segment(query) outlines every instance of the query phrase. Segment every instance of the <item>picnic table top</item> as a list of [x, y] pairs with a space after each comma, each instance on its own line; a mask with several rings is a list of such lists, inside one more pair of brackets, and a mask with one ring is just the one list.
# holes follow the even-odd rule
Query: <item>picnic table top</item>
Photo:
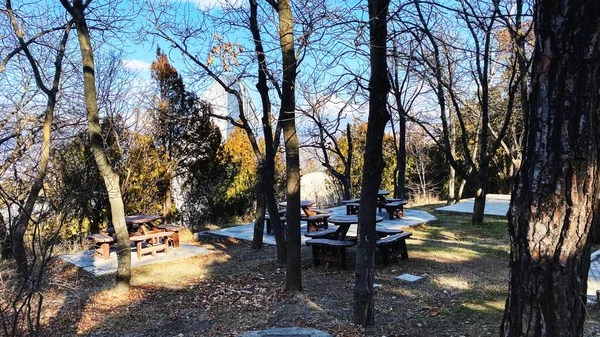
[[[300, 206], [303, 208], [307, 208], [315, 204], [317, 202], [310, 200], [301, 200], [300, 202]], [[280, 201], [279, 206], [283, 207], [287, 207], [287, 202], [281, 202]]]
[[[341, 215], [337, 216], [329, 217], [328, 221], [331, 223], [339, 225], [342, 224], [357, 224], [358, 222], [358, 215]], [[384, 219], [380, 216], [376, 216], [376, 222], [380, 222]]]
[[[388, 190], [378, 190], [378, 195], [380, 196], [389, 195], [391, 192]], [[361, 191], [358, 191], [358, 194], [361, 194]]]
[[124, 221], [128, 224], [137, 224], [150, 223], [157, 220], [161, 219], [164, 217], [157, 215], [133, 215], [129, 216], [126, 216]]

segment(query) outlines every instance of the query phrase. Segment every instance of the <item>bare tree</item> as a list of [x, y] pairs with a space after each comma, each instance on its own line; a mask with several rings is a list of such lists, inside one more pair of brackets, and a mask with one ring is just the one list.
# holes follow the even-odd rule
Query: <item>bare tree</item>
[[[415, 1], [414, 5], [415, 11], [416, 31], [412, 25], [409, 30], [414, 37], [422, 41], [419, 52], [424, 71], [424, 75], [435, 93], [439, 106], [442, 138], [440, 142], [431, 134], [433, 138], [445, 152], [450, 163], [459, 175], [471, 183], [476, 192], [472, 221], [476, 223], [482, 223], [485, 204], [485, 197], [490, 165], [507, 132], [514, 110], [515, 98], [526, 72], [517, 68], [518, 58], [512, 58], [508, 64], [503, 64], [495, 47], [495, 35], [499, 26], [500, 7], [478, 2], [461, 2], [457, 8]], [[500, 67], [508, 70], [506, 90], [507, 104], [501, 113], [497, 114], [492, 110], [490, 93], [496, 83], [495, 74]], [[453, 155], [449, 122], [449, 110], [454, 112], [458, 127], [458, 142], [462, 161]], [[464, 33], [451, 37], [446, 33], [450, 28], [449, 22], [443, 18], [441, 12], [448, 12], [460, 19], [465, 28]], [[477, 124], [477, 157], [472, 157], [469, 149], [469, 137], [475, 136], [469, 129], [467, 121], [470, 115]], [[491, 130], [492, 120], [497, 120], [498, 128], [495, 139], [491, 138]], [[469, 98], [468, 92], [474, 92], [474, 98]], [[474, 91], [470, 83], [477, 85]], [[527, 68], [528, 62], [523, 65]]]
[[368, 0], [369, 16], [371, 75], [369, 83], [369, 111], [367, 135], [367, 141], [364, 156], [364, 166], [371, 169], [363, 170], [358, 229], [358, 240], [356, 258], [353, 315], [353, 323], [365, 325], [374, 323], [374, 309], [373, 286], [375, 273], [374, 266], [374, 258], [376, 238], [375, 223], [378, 193], [384, 164], [382, 158], [382, 145], [385, 127], [390, 117], [386, 107], [387, 97], [390, 87], [387, 75], [387, 57], [386, 53], [387, 31], [387, 20], [389, 0]]
[[112, 168], [104, 151], [100, 124], [99, 119], [94, 67], [94, 58], [89, 29], [87, 23], [85, 11], [89, 8], [91, 1], [74, 0], [71, 5], [68, 0], [60, 0], [63, 6], [72, 18], [76, 27], [83, 64], [84, 84], [87, 117], [93, 155], [106, 187], [111, 208], [112, 222], [116, 232], [118, 249], [117, 253], [118, 261], [116, 280], [116, 290], [129, 290], [131, 275], [131, 257], [128, 230], [125, 221], [124, 204], [120, 189], [119, 177]]
[[68, 22], [63, 26], [64, 30], [57, 49], [54, 64], [54, 72], [51, 86], [47, 86], [44, 82], [43, 74], [38, 66], [38, 62], [34, 57], [29, 48], [29, 44], [25, 37], [24, 32], [13, 10], [11, 0], [6, 0], [6, 12], [10, 20], [15, 35], [19, 43], [19, 47], [17, 49], [25, 55], [32, 69], [36, 83], [39, 89], [46, 95], [47, 99], [44, 115], [43, 130], [43, 140], [41, 146], [40, 160], [37, 169], [36, 177], [30, 190], [24, 205], [20, 210], [19, 215], [11, 230], [12, 253], [16, 260], [22, 275], [29, 276], [29, 267], [26, 246], [25, 248], [24, 236], [39, 194], [43, 187], [45, 176], [50, 159], [51, 137], [53, 120], [62, 71], [62, 64], [64, 56], [72, 22]]

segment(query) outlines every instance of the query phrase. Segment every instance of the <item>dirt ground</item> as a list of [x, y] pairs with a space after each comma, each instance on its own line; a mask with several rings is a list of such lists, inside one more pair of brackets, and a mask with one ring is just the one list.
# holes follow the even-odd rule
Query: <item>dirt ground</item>
[[[435, 214], [440, 220], [432, 224], [413, 229], [412, 239], [408, 240], [409, 258], [385, 267], [377, 260], [376, 283], [381, 284], [375, 299], [375, 325], [364, 328], [352, 325], [353, 273], [355, 248], [350, 248], [348, 269], [314, 267], [309, 248], [303, 247], [303, 292], [296, 294], [287, 294], [284, 289], [285, 271], [275, 265], [275, 247], [266, 247], [259, 251], [252, 250], [248, 243], [222, 239], [204, 240], [198, 244], [212, 249], [216, 253], [133, 269], [132, 291], [124, 294], [110, 290], [114, 276], [94, 277], [57, 259], [51, 265], [48, 285], [44, 294], [43, 327], [46, 336], [90, 335], [95, 336], [234, 336], [245, 331], [289, 326], [310, 327], [326, 331], [336, 336], [498, 336], [507, 290], [508, 238], [505, 219], [487, 218], [483, 226], [472, 226], [468, 215]], [[589, 305], [585, 336], [600, 335], [600, 309]], [[411, 284], [394, 278], [405, 273], [423, 276], [422, 280]], [[433, 206], [421, 208], [432, 212]]]

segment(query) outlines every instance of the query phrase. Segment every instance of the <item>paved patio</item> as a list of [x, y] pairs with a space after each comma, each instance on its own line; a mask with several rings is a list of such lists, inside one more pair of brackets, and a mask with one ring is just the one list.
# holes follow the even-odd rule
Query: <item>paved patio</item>
[[[115, 273], [117, 269], [117, 257], [115, 251], [111, 248], [110, 259], [106, 260], [95, 258], [93, 250], [88, 250], [74, 254], [69, 254], [58, 256], [62, 259], [79, 267], [96, 276]], [[170, 248], [168, 255], [163, 252], [158, 252], [156, 257], [149, 255], [143, 255], [141, 259], [137, 259], [137, 253], [134, 248], [132, 251], [132, 268], [150, 264], [166, 262], [199, 255], [211, 253], [208, 249], [190, 244], [180, 243], [180, 248]]]
[[[486, 197], [486, 201], [484, 213], [485, 215], [502, 216], [506, 216], [509, 206], [511, 196], [502, 194], [488, 194]], [[442, 212], [472, 213], [474, 204], [474, 198], [470, 198], [466, 199], [461, 199], [459, 203], [452, 205], [436, 208], [435, 211]]]
[[[388, 214], [384, 211], [377, 214], [385, 219], [377, 225], [389, 229], [400, 229], [405, 230], [410, 227], [426, 223], [437, 220], [434, 216], [424, 211], [405, 209], [403, 218], [390, 220]], [[213, 230], [200, 233], [205, 234], [224, 236], [236, 238], [241, 240], [252, 241], [254, 224], [249, 224], [243, 225], [217, 230]], [[330, 208], [333, 216], [342, 215], [346, 215], [346, 206], [340, 206], [338, 207]], [[263, 240], [264, 244], [275, 245], [275, 237], [271, 234], [266, 234], [266, 227]], [[357, 226], [353, 224], [348, 232], [348, 235], [356, 236]], [[306, 234], [306, 224], [301, 224], [301, 232]], [[308, 238], [302, 235], [301, 238], [303, 245]], [[337, 226], [330, 224], [330, 228], [337, 228]]]

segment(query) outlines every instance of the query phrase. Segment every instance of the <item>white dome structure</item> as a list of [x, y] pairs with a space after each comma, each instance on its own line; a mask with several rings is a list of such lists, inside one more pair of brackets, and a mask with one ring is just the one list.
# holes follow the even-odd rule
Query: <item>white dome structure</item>
[[[235, 95], [227, 92], [219, 82], [215, 81], [200, 95], [200, 99], [210, 104], [212, 114], [227, 117], [231, 117], [234, 121], [239, 121], [239, 108], [238, 101]], [[257, 130], [259, 120], [256, 115], [256, 109], [251, 99], [247, 88], [241, 80], [236, 80], [229, 77], [223, 76], [219, 78], [234, 90], [241, 92], [244, 113], [253, 130]], [[212, 121], [217, 125], [221, 133], [223, 142], [225, 142], [235, 126], [232, 125], [228, 120], [212, 117]]]

